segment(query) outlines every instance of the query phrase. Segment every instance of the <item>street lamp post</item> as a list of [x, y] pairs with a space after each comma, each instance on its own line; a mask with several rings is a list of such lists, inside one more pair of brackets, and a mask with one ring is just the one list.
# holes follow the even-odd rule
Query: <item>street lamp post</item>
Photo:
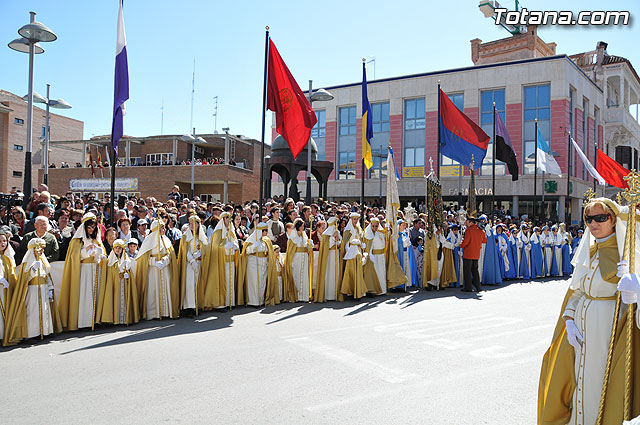
[[29, 54], [28, 95], [27, 124], [27, 137], [25, 157], [24, 181], [23, 188], [25, 204], [28, 203], [31, 196], [32, 188], [31, 173], [32, 134], [33, 120], [33, 77], [34, 55], [43, 53], [44, 49], [37, 42], [49, 42], [56, 41], [57, 37], [55, 33], [43, 24], [35, 21], [36, 12], [30, 12], [30, 23], [22, 27], [17, 31], [21, 38], [12, 41], [7, 45], [12, 49], [21, 52]]
[[191, 143], [192, 147], [191, 162], [191, 185], [190, 190], [191, 192], [190, 197], [192, 201], [194, 198], [194, 191], [195, 169], [195, 143], [207, 144], [207, 141], [203, 138], [199, 136], [197, 138], [196, 135], [195, 128], [193, 128], [193, 135], [186, 134], [181, 136], [181, 140], [187, 142]]
[[[311, 190], [311, 137], [307, 144], [307, 165], [306, 188], [306, 204], [310, 205], [312, 201]], [[334, 99], [333, 95], [327, 91], [323, 89], [317, 90], [314, 94], [312, 88], [312, 80], [309, 80], [309, 102], [313, 110], [312, 103], [315, 101], [329, 101]]]
[[[33, 98], [35, 103], [39, 103], [46, 104], [46, 118], [45, 133], [43, 159], [44, 172], [43, 181], [44, 184], [48, 184], [49, 157], [50, 135], [50, 107], [61, 109], [70, 109], [71, 105], [63, 99], [51, 100], [50, 97], [50, 84], [47, 84], [47, 92], [46, 98], [41, 96], [36, 92], [33, 93]], [[22, 98], [28, 101], [28, 94]]]

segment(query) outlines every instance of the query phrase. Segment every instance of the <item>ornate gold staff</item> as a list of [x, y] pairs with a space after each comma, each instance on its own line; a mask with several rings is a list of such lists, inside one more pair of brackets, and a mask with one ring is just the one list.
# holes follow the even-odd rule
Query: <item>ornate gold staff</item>
[[[640, 174], [633, 169], [630, 175], [623, 177], [628, 183], [628, 188], [623, 191], [621, 197], [619, 193], [618, 199], [624, 198], [627, 202], [629, 208], [629, 212], [627, 218], [627, 229], [624, 246], [623, 259], [628, 261], [630, 273], [635, 273], [636, 210], [637, 205], [640, 203]], [[632, 367], [631, 359], [632, 355], [632, 348], [633, 328], [635, 325], [635, 304], [628, 304], [627, 311], [625, 358], [625, 385], [623, 409], [623, 420], [629, 420], [631, 415], [631, 389]], [[596, 424], [601, 425], [603, 420], [604, 407], [606, 394], [611, 370], [615, 336], [616, 332], [621, 304], [621, 295], [619, 291], [617, 295], [612, 329], [599, 408]]]

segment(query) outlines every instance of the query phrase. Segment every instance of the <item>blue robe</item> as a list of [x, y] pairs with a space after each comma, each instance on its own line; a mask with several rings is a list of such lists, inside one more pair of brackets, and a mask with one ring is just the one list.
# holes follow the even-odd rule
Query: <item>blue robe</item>
[[572, 251], [570, 255], [571, 261], [573, 258], [573, 257], [582, 238], [582, 237], [577, 236], [579, 237], [574, 238], [571, 244]]
[[571, 263], [571, 257], [572, 259], [571, 250], [567, 242], [562, 247], [562, 274], [566, 276], [570, 276], [573, 272], [573, 267]]
[[532, 271], [531, 276], [532, 278], [545, 277], [545, 267], [542, 247], [540, 243], [539, 239], [535, 238], [536, 239], [532, 239], [532, 249], [531, 253], [532, 261], [531, 259], [532, 264], [531, 269]]
[[[501, 278], [503, 280], [507, 278], [507, 273], [504, 258], [500, 250], [498, 244], [498, 262], [500, 270]], [[509, 247], [509, 243], [507, 237], [504, 233], [499, 233], [501, 234], [496, 234], [496, 239], [499, 243], [499, 239], [503, 239], [507, 244], [507, 261], [508, 259], [508, 255], [510, 250]], [[513, 263], [509, 262], [510, 268], [511, 269]]]
[[507, 239], [508, 245], [507, 256], [509, 263], [510, 267], [508, 271], [506, 271], [505, 276], [506, 279], [517, 279], [517, 270], [518, 266], [517, 261], [517, 247], [515, 242], [512, 243], [508, 237]]
[[523, 244], [522, 248], [519, 248], [520, 254], [519, 277], [525, 279], [531, 279], [531, 268], [529, 263], [529, 259], [527, 254], [526, 245], [531, 242], [524, 243], [522, 240]]
[[[420, 287], [419, 274], [414, 251], [412, 245], [406, 248], [404, 247], [403, 242], [404, 238], [408, 239], [410, 235], [406, 232], [400, 232], [397, 241], [398, 247], [398, 251], [397, 253], [400, 264], [404, 272], [411, 280], [407, 284], [408, 287]], [[405, 250], [408, 254], [409, 265], [404, 265], [404, 254]], [[397, 288], [405, 289], [405, 284], [397, 286]], [[407, 267], [409, 267], [409, 272], [407, 272]]]
[[488, 231], [483, 266], [483, 270], [481, 280], [481, 284], [493, 285], [502, 283], [502, 279], [498, 257], [499, 256], [496, 237], [492, 230]]
[[464, 250], [458, 246], [455, 246], [455, 241], [452, 232], [447, 239], [450, 243], [454, 244], [453, 254], [454, 260], [454, 264], [457, 280], [457, 281], [450, 284], [451, 287], [463, 287], [463, 272], [460, 268], [460, 260], [461, 256], [460, 252]]

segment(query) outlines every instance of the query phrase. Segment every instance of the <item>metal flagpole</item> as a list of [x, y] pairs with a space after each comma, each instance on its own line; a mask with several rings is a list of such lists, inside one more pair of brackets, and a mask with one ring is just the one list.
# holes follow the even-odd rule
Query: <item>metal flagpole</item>
[[269, 52], [269, 27], [266, 25], [265, 40], [265, 55], [264, 70], [263, 93], [262, 121], [261, 142], [260, 167], [259, 209], [258, 213], [260, 223], [262, 220], [262, 212], [264, 189], [264, 173], [265, 127], [267, 95], [268, 74]]
[[545, 199], [545, 173], [546, 172], [542, 171], [542, 175], [541, 196], [541, 213], [546, 221]]
[[568, 161], [567, 168], [567, 192], [566, 190], [567, 205], [564, 207], [566, 208], [565, 221], [567, 223], [571, 223], [570, 213], [571, 207], [571, 201], [569, 197], [570, 195], [570, 174], [571, 152], [572, 145], [571, 142], [571, 133], [569, 130], [568, 135], [568, 148], [567, 157]]
[[440, 80], [438, 80], [438, 123], [437, 134], [438, 138], [437, 143], [437, 165], [436, 174], [439, 181], [440, 175], [440, 157], [441, 155], [440, 150], [441, 142], [440, 121], [441, 117], [440, 113], [441, 91]]
[[[114, 144], [110, 143], [111, 147], [110, 152], [111, 150], [111, 159], [110, 157], [111, 165], [111, 174], [110, 191], [111, 209], [109, 221], [110, 227], [114, 227], [115, 205], [115, 193], [116, 171], [116, 165], [117, 157]], [[113, 134], [113, 127], [112, 132]]]
[[538, 131], [538, 123], [536, 117], [535, 122], [535, 130], [534, 128], [535, 135], [534, 158], [535, 158], [534, 163], [534, 193], [533, 208], [533, 212], [534, 226], [535, 224], [536, 213], [537, 195], [537, 161], [538, 139], [537, 135]]
[[492, 127], [493, 131], [492, 142], [493, 147], [492, 148], [492, 156], [493, 154], [492, 163], [492, 204], [490, 210], [491, 213], [495, 207], [495, 171], [496, 141], [495, 137], [496, 131], [495, 123], [496, 105], [493, 101], [493, 123]]
[[[594, 166], [596, 169], [597, 171], [597, 155], [598, 145], [597, 138], [594, 144]], [[595, 177], [593, 179], [593, 187], [595, 193], [597, 189], [596, 185], [597, 181]]]

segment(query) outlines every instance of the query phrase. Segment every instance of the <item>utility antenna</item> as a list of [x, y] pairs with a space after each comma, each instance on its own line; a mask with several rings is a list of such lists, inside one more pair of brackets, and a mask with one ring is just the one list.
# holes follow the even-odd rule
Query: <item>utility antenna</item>
[[212, 99], [214, 99], [214, 111], [212, 115], [214, 118], [214, 134], [217, 134], [217, 125], [218, 105], [218, 96], [216, 96]]
[[193, 65], [192, 85], [191, 98], [191, 109], [190, 120], [189, 133], [191, 133], [193, 128], [193, 117], [194, 105], [195, 85], [195, 58], [194, 56]]
[[161, 130], [160, 135], [163, 135], [163, 124], [164, 106], [164, 100], [162, 100], [162, 105], [160, 109], [161, 111]]

